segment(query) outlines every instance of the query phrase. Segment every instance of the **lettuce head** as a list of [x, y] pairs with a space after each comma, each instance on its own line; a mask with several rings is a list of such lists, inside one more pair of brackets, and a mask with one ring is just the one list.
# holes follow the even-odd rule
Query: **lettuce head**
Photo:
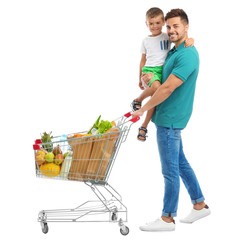
[[97, 134], [102, 134], [106, 132], [108, 130], [114, 126], [107, 120], [108, 121], [101, 120], [101, 122], [98, 127]]

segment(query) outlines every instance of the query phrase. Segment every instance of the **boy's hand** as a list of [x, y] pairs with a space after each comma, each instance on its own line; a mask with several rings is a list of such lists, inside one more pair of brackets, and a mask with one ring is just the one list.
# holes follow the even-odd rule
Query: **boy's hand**
[[140, 89], [143, 90], [145, 89], [142, 83], [141, 79], [140, 78], [139, 85]]
[[194, 45], [194, 39], [193, 38], [189, 38], [185, 40], [184, 48], [185, 47], [189, 47], [189, 46], [193, 47]]
[[152, 73], [142, 73], [142, 78], [147, 85], [149, 85], [150, 80], [151, 81], [154, 76], [154, 74]]

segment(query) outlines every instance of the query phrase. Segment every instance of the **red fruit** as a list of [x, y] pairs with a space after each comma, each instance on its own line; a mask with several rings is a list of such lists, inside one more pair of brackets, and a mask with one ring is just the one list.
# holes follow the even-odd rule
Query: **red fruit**
[[57, 154], [54, 161], [55, 161], [56, 164], [60, 165], [62, 162], [64, 158], [62, 154]]

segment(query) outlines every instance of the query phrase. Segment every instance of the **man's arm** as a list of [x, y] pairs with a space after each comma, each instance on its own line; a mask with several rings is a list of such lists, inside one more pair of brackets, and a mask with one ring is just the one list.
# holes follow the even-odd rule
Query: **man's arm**
[[180, 78], [172, 74], [170, 74], [170, 75], [166, 81], [160, 86], [148, 102], [139, 110], [132, 113], [133, 116], [142, 116], [144, 112], [149, 110], [155, 107], [167, 99], [174, 91], [177, 88], [184, 83], [183, 82]]

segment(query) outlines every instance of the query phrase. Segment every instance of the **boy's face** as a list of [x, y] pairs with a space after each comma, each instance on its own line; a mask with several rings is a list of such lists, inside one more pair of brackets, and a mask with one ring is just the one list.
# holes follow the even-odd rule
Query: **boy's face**
[[175, 43], [176, 42], [180, 41], [185, 38], [188, 30], [188, 24], [184, 23], [181, 19], [180, 17], [176, 17], [168, 19], [166, 25], [167, 29], [167, 33], [170, 38], [170, 41]]
[[162, 15], [158, 15], [158, 16], [152, 18], [148, 17], [146, 21], [146, 24], [152, 34], [152, 36], [156, 36], [160, 34], [161, 34], [162, 30], [162, 28], [165, 24], [165, 20], [164, 22], [163, 17]]

